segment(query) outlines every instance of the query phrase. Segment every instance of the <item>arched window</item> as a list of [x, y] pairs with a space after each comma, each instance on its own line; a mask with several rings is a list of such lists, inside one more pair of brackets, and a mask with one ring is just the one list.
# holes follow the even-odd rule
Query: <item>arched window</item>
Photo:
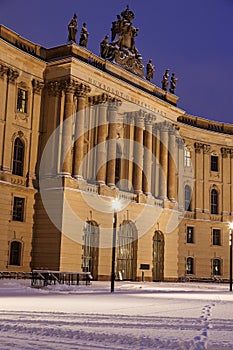
[[186, 260], [186, 274], [193, 274], [194, 272], [194, 259], [192, 257], [188, 257]]
[[23, 172], [24, 154], [24, 145], [20, 138], [16, 138], [14, 144], [13, 163], [13, 168], [12, 173], [19, 176], [23, 176]]
[[218, 193], [216, 189], [212, 189], [211, 192], [211, 214], [218, 214]]
[[185, 194], [184, 209], [186, 211], [191, 211], [191, 189], [189, 185], [185, 185]]
[[221, 260], [216, 258], [217, 259], [213, 259], [213, 265], [212, 263], [213, 272], [212, 270], [213, 275], [221, 275]]
[[16, 241], [12, 241], [10, 245], [10, 265], [14, 265], [19, 266], [21, 265], [21, 250], [22, 244], [20, 242]]

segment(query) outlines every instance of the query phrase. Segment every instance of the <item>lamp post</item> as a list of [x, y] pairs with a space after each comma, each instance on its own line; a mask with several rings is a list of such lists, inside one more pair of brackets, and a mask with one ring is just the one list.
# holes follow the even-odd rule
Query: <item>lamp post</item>
[[117, 213], [115, 209], [114, 208], [113, 225], [113, 231], [112, 248], [112, 261], [111, 278], [111, 293], [114, 292], [115, 273], [115, 264], [116, 246], [116, 236], [117, 218]]
[[229, 270], [230, 278], [230, 286], [229, 290], [232, 291], [232, 234], [233, 226], [233, 222], [231, 222], [229, 226], [229, 244], [230, 252], [229, 250], [230, 257], [230, 261], [229, 265], [230, 271]]
[[116, 247], [116, 238], [117, 220], [117, 210], [119, 210], [120, 206], [120, 202], [117, 200], [116, 199], [113, 203], [114, 214], [113, 215], [113, 228], [112, 247], [112, 258], [111, 277], [111, 293], [115, 292], [114, 291], [115, 275], [115, 265]]

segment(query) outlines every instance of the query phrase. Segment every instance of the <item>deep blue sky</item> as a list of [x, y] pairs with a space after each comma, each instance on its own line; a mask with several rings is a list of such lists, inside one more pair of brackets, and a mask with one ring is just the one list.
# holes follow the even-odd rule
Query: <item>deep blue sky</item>
[[179, 79], [177, 84], [176, 93], [180, 98], [177, 106], [185, 110], [190, 114], [222, 122], [233, 123], [233, 0], [149, 0], [145, 1], [137, 0], [92, 0], [86, 1], [72, 0], [0, 0], [0, 23], [4, 25], [30, 40], [45, 47], [50, 47], [67, 43], [67, 24], [75, 11], [78, 16], [79, 29], [77, 38], [79, 38], [82, 22], [86, 22], [89, 35], [88, 49], [99, 56], [99, 44], [105, 35], [110, 33], [111, 24], [127, 5], [135, 12], [135, 18], [132, 24], [140, 30], [136, 39], [136, 46], [143, 58], [144, 66], [151, 57], [156, 69], [153, 83], [161, 87], [161, 79], [166, 68], [170, 68], [170, 74], [174, 71]]

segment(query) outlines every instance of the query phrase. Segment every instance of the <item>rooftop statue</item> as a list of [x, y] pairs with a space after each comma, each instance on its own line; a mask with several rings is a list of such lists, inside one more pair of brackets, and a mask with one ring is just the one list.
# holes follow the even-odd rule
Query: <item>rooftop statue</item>
[[68, 34], [69, 32], [68, 38], [68, 42], [76, 42], [76, 36], [78, 29], [77, 16], [78, 15], [74, 14], [72, 19], [70, 21], [68, 25]]
[[105, 36], [100, 45], [100, 53], [102, 58], [114, 61], [128, 70], [139, 75], [143, 75], [143, 69], [142, 58], [135, 46], [135, 38], [138, 34], [138, 28], [136, 28], [132, 25], [132, 21], [134, 18], [134, 13], [130, 10], [128, 5], [125, 10], [121, 12], [121, 15], [117, 15], [117, 20], [112, 23], [111, 34], [111, 41], [112, 42], [108, 43], [108, 36]]
[[146, 78], [149, 82], [152, 78], [153, 79], [155, 68], [153, 64], [152, 65], [152, 60], [150, 59], [147, 64], [146, 69]]
[[178, 81], [178, 78], [175, 78], [175, 73], [172, 73], [172, 75], [170, 81], [170, 87], [169, 92], [174, 94], [177, 81]]
[[81, 46], [86, 47], [87, 45], [89, 33], [87, 32], [86, 23], [83, 23], [83, 26], [81, 30], [79, 44]]
[[169, 73], [169, 69], [166, 69], [166, 70], [163, 76], [162, 83], [162, 89], [165, 91], [167, 91], [168, 87], [168, 81]]

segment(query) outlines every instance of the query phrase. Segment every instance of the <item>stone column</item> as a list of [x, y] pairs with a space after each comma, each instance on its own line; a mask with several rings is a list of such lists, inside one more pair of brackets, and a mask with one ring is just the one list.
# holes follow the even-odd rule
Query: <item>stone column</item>
[[178, 195], [177, 193], [178, 199], [179, 210], [184, 210], [184, 142], [183, 140], [179, 135], [176, 139], [177, 146], [178, 150], [177, 154], [178, 160]]
[[168, 123], [164, 122], [161, 126], [160, 131], [160, 174], [159, 179], [160, 177], [159, 184], [159, 197], [163, 199], [167, 199], [167, 186], [168, 166], [168, 133], [169, 127]]
[[74, 163], [73, 170], [73, 176], [77, 179], [83, 179], [82, 165], [84, 153], [84, 149], [85, 119], [86, 96], [90, 91], [90, 87], [82, 83], [77, 85], [76, 89], [75, 94], [77, 97], [77, 109], [75, 119], [75, 133], [74, 150], [73, 165]]
[[[39, 140], [38, 139], [40, 121], [41, 107], [41, 93], [44, 86], [44, 82], [38, 80], [32, 79], [32, 84], [33, 91], [32, 100], [31, 123], [30, 127], [31, 131], [29, 145], [28, 168], [27, 181], [27, 185], [29, 186], [33, 186], [32, 180], [33, 181], [34, 180], [36, 176], [37, 154]], [[58, 152], [57, 148], [54, 153]]]
[[170, 130], [169, 135], [169, 148], [168, 163], [169, 161], [168, 168], [168, 197], [171, 201], [175, 201], [177, 199], [176, 188], [176, 167], [177, 163], [176, 154], [176, 139], [175, 130]]
[[230, 151], [230, 156], [229, 154], [230, 158], [230, 211], [232, 218], [233, 216], [233, 148], [231, 148]]
[[144, 172], [143, 177], [143, 191], [146, 195], [150, 196], [151, 195], [152, 165], [152, 118], [151, 116], [147, 116], [145, 123], [144, 152], [144, 157], [143, 168]]
[[98, 118], [98, 96], [90, 96], [88, 97], [89, 109], [89, 115], [90, 121], [89, 126], [90, 124], [89, 137], [89, 145], [87, 161], [88, 170], [87, 175], [87, 179], [91, 180], [92, 182], [96, 181], [96, 146], [96, 133]]
[[117, 119], [117, 110], [121, 103], [118, 101], [113, 100], [109, 105], [108, 109], [109, 113], [109, 127], [108, 142], [109, 140], [108, 147], [108, 156], [107, 161], [108, 159], [107, 170], [107, 185], [111, 187], [115, 187], [115, 176], [116, 156], [116, 147], [117, 127], [117, 123], [116, 125]]
[[[219, 171], [223, 170], [222, 171], [222, 181], [223, 185], [221, 197], [222, 199], [222, 214], [225, 215], [229, 215], [230, 213], [230, 206], [231, 190], [230, 186], [231, 180], [231, 172], [230, 165], [231, 161], [230, 156], [231, 149], [227, 148], [221, 148], [222, 160], [222, 169], [220, 168]], [[220, 167], [220, 162], [219, 161], [219, 165]]]
[[96, 180], [98, 184], [105, 184], [106, 178], [107, 153], [106, 141], [107, 137], [108, 128], [107, 121], [107, 108], [108, 106], [106, 102], [108, 101], [108, 95], [104, 94], [102, 94], [99, 98], [99, 121], [98, 125], [97, 144], [97, 173]]
[[[19, 72], [13, 68], [1, 65], [1, 72], [3, 79], [5, 74], [7, 78], [6, 85], [5, 101], [4, 110], [3, 120], [4, 120], [3, 126], [2, 139], [2, 160], [1, 169], [7, 172], [11, 172], [11, 166], [12, 162], [11, 153], [7, 149], [12, 147], [11, 139], [12, 135], [12, 126], [15, 122], [15, 106], [17, 99], [17, 88], [16, 81], [19, 75]], [[26, 149], [25, 147], [25, 151], [27, 151]]]
[[154, 190], [152, 191], [155, 197], [159, 197], [159, 184], [160, 166], [160, 129], [158, 126], [158, 124], [154, 124], [153, 126], [154, 144], [154, 150], [155, 160], [155, 164], [153, 164], [154, 169], [153, 176], [153, 186]]
[[134, 192], [138, 194], [142, 193], [142, 181], [143, 159], [143, 143], [144, 121], [144, 116], [142, 111], [138, 111], [140, 112], [136, 112], [135, 119], [135, 123], [134, 144], [134, 157], [133, 178], [133, 184]]
[[63, 88], [65, 92], [65, 98], [64, 115], [63, 119], [62, 140], [62, 146], [61, 159], [62, 165], [61, 163], [62, 173], [60, 174], [70, 176], [72, 172], [72, 145], [73, 123], [73, 117], [72, 119], [73, 114], [74, 94], [76, 86], [76, 82], [75, 81], [71, 79], [67, 79], [67, 80], [63, 82]]
[[5, 139], [5, 132], [6, 122], [5, 124], [6, 116], [7, 101], [8, 95], [8, 90], [7, 73], [8, 67], [2, 64], [0, 64], [0, 92], [1, 90], [0, 99], [0, 122], [1, 120], [0, 127], [0, 143], [1, 141], [0, 148], [0, 170], [3, 170], [3, 164], [4, 158], [3, 160], [4, 155], [4, 151], [5, 143], [4, 145]]
[[202, 150], [203, 144], [198, 142], [197, 141], [194, 145], [195, 149], [195, 211], [196, 213], [200, 212], [201, 213], [203, 209], [203, 155]]
[[[60, 171], [59, 162], [59, 131], [54, 132], [60, 123], [61, 103], [62, 87], [60, 81], [50, 81], [46, 83], [46, 90], [44, 108], [44, 112], [45, 120], [49, 120], [49, 122], [45, 123], [43, 127], [43, 132], [40, 137], [41, 137], [40, 144], [43, 150], [46, 145], [49, 139], [50, 150], [44, 153], [43, 154], [44, 164], [45, 168], [41, 170], [45, 176], [51, 176], [57, 174], [58, 171]], [[36, 97], [38, 92], [33, 95]], [[36, 109], [37, 112], [40, 109]]]
[[204, 213], [210, 213], [210, 195], [209, 184], [210, 164], [210, 145], [206, 144], [203, 144], [203, 207]]

